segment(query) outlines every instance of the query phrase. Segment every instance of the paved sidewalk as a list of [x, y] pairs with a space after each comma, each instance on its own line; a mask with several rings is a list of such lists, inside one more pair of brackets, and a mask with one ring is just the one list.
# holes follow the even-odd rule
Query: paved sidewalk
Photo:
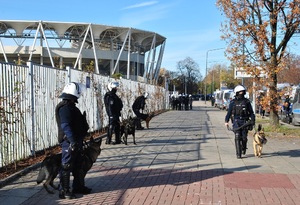
[[41, 185], [36, 185], [37, 170], [32, 171], [24, 176], [0, 189], [0, 204], [18, 205], [74, 204], [110, 204], [153, 205], [160, 204], [181, 205], [190, 204], [213, 205], [258, 205], [295, 205], [300, 204], [300, 139], [284, 139], [276, 137], [269, 137], [268, 142], [263, 150], [263, 158], [254, 158], [252, 146], [252, 136], [249, 137], [247, 154], [241, 159], [236, 159], [232, 132], [227, 130], [224, 124], [225, 112], [210, 106], [210, 102], [196, 101], [193, 110], [185, 111], [170, 111], [154, 117], [150, 124], [150, 129], [136, 132], [137, 145], [133, 144], [130, 136], [128, 145], [102, 145], [103, 150], [97, 161], [89, 172], [86, 178], [86, 185], [94, 190], [88, 195], [78, 195], [78, 199], [70, 200], [60, 200], [57, 192], [53, 195], [47, 193]]

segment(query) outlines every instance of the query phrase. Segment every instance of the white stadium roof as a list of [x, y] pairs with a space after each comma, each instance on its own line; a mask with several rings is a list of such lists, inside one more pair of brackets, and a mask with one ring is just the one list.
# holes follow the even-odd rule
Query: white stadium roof
[[[4, 20], [3, 20], [0, 20], [0, 59], [9, 62], [9, 58], [14, 54], [29, 54], [29, 60], [32, 60], [33, 55], [39, 54], [50, 59], [48, 61], [54, 68], [53, 54], [65, 58], [70, 57], [77, 60], [74, 67], [78, 66], [81, 57], [95, 59], [96, 64], [100, 58], [109, 59], [105, 56], [116, 56], [111, 59], [116, 61], [111, 70], [111, 74], [115, 72], [119, 61], [125, 61], [132, 62], [132, 57], [129, 55], [133, 53], [140, 55], [143, 64], [150, 64], [145, 66], [144, 77], [150, 71], [154, 77], [161, 64], [166, 38], [154, 32], [142, 30], [134, 28], [113, 26], [89, 23], [71, 22], [41, 21]], [[99, 73], [98, 66], [95, 64], [95, 71]], [[160, 53], [156, 54], [157, 47], [160, 47]], [[111, 53], [109, 54], [103, 54], [103, 50]], [[147, 52], [149, 57], [144, 57]], [[38, 47], [37, 42], [40, 44]], [[130, 65], [128, 65], [128, 70]]]

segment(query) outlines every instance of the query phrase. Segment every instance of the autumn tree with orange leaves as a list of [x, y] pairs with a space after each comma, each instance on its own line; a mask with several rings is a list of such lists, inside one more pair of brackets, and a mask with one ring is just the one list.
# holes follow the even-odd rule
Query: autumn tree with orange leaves
[[256, 68], [260, 67], [267, 75], [266, 85], [269, 89], [270, 103], [270, 125], [279, 126], [279, 119], [277, 107], [278, 103], [278, 97], [277, 89], [278, 75], [280, 71], [286, 68], [287, 48], [290, 40], [299, 29], [300, 17], [300, 0], [217, 0], [217, 5], [226, 19], [222, 25], [223, 36], [222, 37], [228, 44], [226, 52], [229, 59], [238, 67], [242, 67], [250, 74], [258, 77], [260, 70]]
[[286, 68], [281, 71], [278, 75], [278, 83], [285, 83], [287, 82], [293, 85], [299, 85], [300, 83], [300, 56], [295, 56], [297, 55], [290, 54], [289, 58], [287, 60], [287, 64]]

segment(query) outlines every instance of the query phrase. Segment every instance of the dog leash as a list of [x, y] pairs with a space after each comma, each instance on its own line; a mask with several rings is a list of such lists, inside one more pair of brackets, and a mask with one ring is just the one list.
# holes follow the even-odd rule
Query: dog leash
[[227, 126], [227, 129], [231, 131], [236, 131], [241, 129], [245, 127], [247, 127], [252, 125], [254, 124], [250, 121], [241, 126], [236, 128], [229, 128], [231, 127]]

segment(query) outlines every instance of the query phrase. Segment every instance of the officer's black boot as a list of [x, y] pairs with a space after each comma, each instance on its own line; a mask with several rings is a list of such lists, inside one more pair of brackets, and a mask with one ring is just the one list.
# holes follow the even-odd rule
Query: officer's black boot
[[120, 131], [120, 126], [116, 126], [115, 131], [115, 144], [121, 144]]
[[64, 169], [61, 173], [61, 188], [59, 192], [59, 198], [64, 199], [73, 199], [77, 197], [71, 192], [70, 191], [69, 185], [70, 181], [70, 171], [66, 171]]
[[292, 118], [290, 114], [288, 112], [287, 120], [288, 118], [288, 124], [292, 123]]
[[136, 123], [137, 127], [136, 129], [138, 130], [142, 130], [145, 128], [143, 127], [142, 127], [141, 123], [141, 119], [138, 119]]
[[236, 154], [238, 159], [242, 158], [241, 157], [242, 148], [241, 145], [240, 138], [238, 133], [236, 133], [235, 136], [235, 140]]
[[246, 154], [247, 146], [247, 140], [248, 142], [247, 138], [243, 138], [242, 143], [242, 154], [245, 155]]
[[111, 129], [113, 128], [112, 125], [109, 125], [109, 127], [107, 133], [106, 144], [111, 144], [113, 130]]
[[72, 192], [75, 194], [90, 194], [92, 189], [85, 186], [85, 180], [84, 182], [85, 175], [84, 171], [81, 169], [77, 169], [75, 170], [73, 176], [74, 174], [73, 188]]
[[241, 150], [242, 152], [240, 142], [237, 138], [235, 141], [236, 151], [237, 158], [240, 159], [241, 157]]

